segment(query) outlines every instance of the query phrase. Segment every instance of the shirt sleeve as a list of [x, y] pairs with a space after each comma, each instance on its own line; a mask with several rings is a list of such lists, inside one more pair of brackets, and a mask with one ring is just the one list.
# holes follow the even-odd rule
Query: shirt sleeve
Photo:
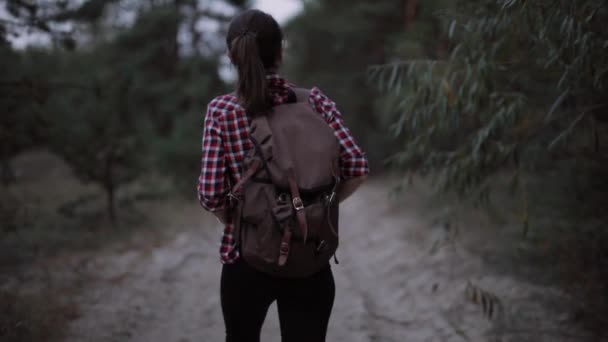
[[216, 107], [216, 101], [212, 101], [208, 107], [204, 123], [202, 143], [201, 172], [198, 181], [197, 191], [200, 204], [207, 210], [212, 211], [218, 211], [224, 209], [226, 193], [225, 174], [225, 162], [221, 127], [218, 122], [218, 113], [222, 113]]
[[315, 87], [311, 89], [309, 97], [309, 102], [315, 109], [326, 121], [333, 130], [341, 146], [340, 161], [340, 165], [342, 176], [345, 179], [363, 176], [369, 174], [369, 169], [368, 160], [365, 153], [356, 143], [350, 131], [345, 124], [342, 118], [342, 115], [337, 108], [336, 104], [324, 94], [322, 93], [320, 89]]

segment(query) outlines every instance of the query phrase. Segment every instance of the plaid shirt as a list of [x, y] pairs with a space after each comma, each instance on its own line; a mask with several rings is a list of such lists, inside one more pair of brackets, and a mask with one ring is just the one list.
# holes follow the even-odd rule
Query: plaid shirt
[[[201, 172], [198, 182], [198, 195], [201, 206], [210, 211], [219, 211], [224, 209], [226, 197], [231, 188], [240, 179], [242, 172], [242, 162], [248, 150], [253, 147], [249, 137], [249, 122], [244, 110], [233, 95], [222, 95], [212, 100], [208, 106], [204, 126], [202, 146]], [[329, 126], [333, 128], [341, 146], [340, 164], [343, 179], [362, 176], [369, 173], [368, 163], [365, 154], [355, 142], [344, 122], [335, 104], [316, 87], [311, 89], [309, 100], [310, 105], [327, 121]], [[237, 260], [239, 256], [235, 238], [233, 234], [234, 228], [233, 224], [227, 224], [224, 228], [220, 249], [220, 256], [222, 263], [232, 263]], [[267, 78], [274, 105], [278, 105], [287, 102], [289, 89], [294, 86], [275, 74], [270, 74]]]

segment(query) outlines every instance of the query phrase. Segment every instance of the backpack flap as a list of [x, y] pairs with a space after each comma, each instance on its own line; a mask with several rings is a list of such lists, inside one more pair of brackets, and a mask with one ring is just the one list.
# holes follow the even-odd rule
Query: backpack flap
[[338, 202], [333, 200], [339, 179], [338, 166], [340, 147], [333, 131], [321, 116], [312, 109], [301, 91], [296, 91], [299, 102], [277, 106], [272, 113], [254, 118], [251, 122], [250, 138], [255, 148], [244, 159], [245, 173], [240, 182], [243, 190], [236, 219], [239, 245], [242, 257], [253, 267], [263, 272], [282, 277], [302, 277], [310, 275], [325, 267], [338, 246]]

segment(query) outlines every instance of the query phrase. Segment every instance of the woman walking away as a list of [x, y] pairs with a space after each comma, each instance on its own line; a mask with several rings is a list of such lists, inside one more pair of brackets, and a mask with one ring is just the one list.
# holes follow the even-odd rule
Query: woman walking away
[[269, 15], [258, 10], [247, 10], [234, 17], [230, 24], [226, 40], [230, 58], [239, 73], [236, 92], [217, 97], [209, 103], [204, 124], [201, 174], [198, 183], [198, 194], [201, 205], [215, 215], [225, 225], [219, 252], [223, 266], [221, 277], [221, 306], [225, 323], [227, 342], [260, 342], [260, 331], [270, 304], [276, 299], [283, 342], [321, 342], [325, 340], [335, 293], [335, 287], [330, 263], [338, 246], [338, 205], [358, 188], [369, 172], [365, 154], [355, 142], [334, 102], [315, 87], [311, 89], [296, 88], [278, 75], [277, 70], [282, 59], [282, 32], [276, 21]]

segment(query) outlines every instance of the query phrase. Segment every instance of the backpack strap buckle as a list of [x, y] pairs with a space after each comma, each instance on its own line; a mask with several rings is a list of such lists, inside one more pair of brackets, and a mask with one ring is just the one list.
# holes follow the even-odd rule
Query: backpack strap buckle
[[289, 168], [287, 173], [287, 177], [292, 197], [292, 202], [293, 206], [296, 211], [296, 215], [297, 221], [303, 236], [303, 243], [306, 244], [308, 233], [308, 226], [305, 213], [303, 210], [304, 208], [304, 204], [301, 198], [298, 186], [296, 182], [295, 172], [294, 172], [293, 168]]
[[334, 191], [333, 190], [330, 194], [326, 195], [325, 200], [325, 204], [328, 206], [332, 204], [336, 196], [336, 192]]
[[294, 197], [292, 200], [292, 202], [293, 206], [296, 211], [299, 211], [304, 209], [304, 205], [302, 199], [299, 197]]
[[238, 202], [239, 204], [241, 200], [239, 196], [236, 194], [232, 192], [229, 192], [226, 196], [227, 198], [229, 207], [234, 207]]

